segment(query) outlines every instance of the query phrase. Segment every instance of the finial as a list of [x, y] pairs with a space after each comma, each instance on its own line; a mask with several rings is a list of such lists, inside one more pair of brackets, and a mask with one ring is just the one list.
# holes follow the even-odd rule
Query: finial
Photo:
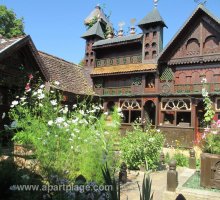
[[154, 0], [154, 6], [157, 7], [158, 5], [158, 1], [160, 0]]
[[136, 30], [135, 29], [135, 25], [134, 27], [136, 20], [137, 19], [133, 18], [130, 20], [131, 25], [130, 32], [130, 34], [135, 34]]
[[118, 36], [120, 37], [124, 35], [123, 27], [125, 24], [125, 22], [119, 22], [118, 26], [119, 26]]

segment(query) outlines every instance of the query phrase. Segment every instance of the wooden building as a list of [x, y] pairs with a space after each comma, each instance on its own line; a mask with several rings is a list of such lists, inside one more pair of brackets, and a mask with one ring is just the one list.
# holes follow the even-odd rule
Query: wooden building
[[34, 80], [36, 81], [40, 78], [45, 82], [49, 83], [55, 81], [59, 81], [60, 83], [59, 90], [63, 91], [64, 99], [65, 103], [72, 104], [76, 102], [76, 96], [81, 96], [81, 97], [93, 95], [92, 87], [88, 83], [82, 68], [75, 64], [66, 61], [62, 59], [37, 50], [30, 36], [22, 36], [17, 38], [6, 39], [2, 37], [0, 39], [0, 131], [4, 129], [4, 124], [10, 123], [7, 121], [7, 117], [4, 118], [2, 117], [3, 113], [7, 113], [10, 108], [11, 103], [17, 95], [22, 95], [25, 89], [26, 84], [28, 80], [29, 75], [33, 75]]
[[204, 110], [202, 95], [202, 85], [201, 81], [204, 76], [207, 80], [207, 88], [213, 101], [216, 112], [216, 119], [220, 119], [220, 86], [220, 21], [214, 16], [203, 6], [199, 5], [193, 13], [165, 48], [163, 48], [163, 29], [166, 25], [156, 6], [137, 24], [141, 30], [140, 34], [135, 34], [135, 28], [132, 27], [129, 35], [124, 35], [121, 28], [116, 37], [111, 31], [111, 25], [98, 5], [86, 20], [85, 24], [97, 17], [97, 22], [81, 36], [86, 40], [85, 59], [85, 68], [90, 74], [93, 84], [94, 91], [103, 99], [105, 111], [111, 112], [114, 106], [120, 107], [124, 115], [122, 124], [124, 128], [129, 128], [134, 121], [140, 118], [142, 123], [150, 122], [164, 132], [169, 145], [174, 144], [176, 139], [184, 146], [192, 146], [201, 136], [204, 126], [203, 122]]

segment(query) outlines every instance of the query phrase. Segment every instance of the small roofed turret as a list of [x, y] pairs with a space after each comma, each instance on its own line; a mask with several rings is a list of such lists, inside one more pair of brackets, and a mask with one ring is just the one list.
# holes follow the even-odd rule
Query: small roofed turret
[[100, 5], [97, 5], [95, 8], [84, 21], [84, 23], [87, 27], [95, 18], [100, 18], [101, 22], [106, 25], [112, 27], [112, 24], [111, 24], [101, 8]]
[[97, 36], [101, 39], [105, 39], [104, 33], [101, 25], [100, 20], [98, 20], [95, 24], [84, 33], [81, 37], [85, 39], [92, 36]]
[[155, 6], [152, 11], [145, 16], [138, 24], [138, 25], [141, 29], [146, 26], [150, 25], [159, 24], [163, 26], [163, 27], [167, 27], [157, 8], [156, 6]]

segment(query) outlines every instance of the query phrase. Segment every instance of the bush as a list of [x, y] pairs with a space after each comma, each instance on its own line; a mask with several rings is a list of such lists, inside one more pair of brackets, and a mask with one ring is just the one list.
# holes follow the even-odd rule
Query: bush
[[129, 169], [138, 169], [141, 164], [147, 163], [148, 170], [149, 169], [156, 169], [159, 161], [159, 157], [164, 143], [164, 137], [160, 131], [161, 130], [153, 129], [148, 128], [146, 132], [142, 132], [141, 128], [135, 127], [133, 132], [128, 132], [124, 138], [122, 138], [120, 146], [122, 155], [122, 157], [128, 166]]
[[[112, 124], [107, 124], [104, 115], [101, 114], [101, 109], [99, 105], [90, 104], [86, 101], [79, 104], [75, 104], [71, 106], [63, 105], [62, 102], [62, 94], [58, 91], [52, 88], [50, 91], [46, 90], [44, 85], [40, 85], [33, 89], [30, 88], [30, 81], [26, 87], [26, 91], [23, 97], [12, 102], [10, 114], [11, 118], [17, 122], [17, 133], [15, 134], [14, 141], [20, 144], [32, 146], [32, 149], [36, 157], [39, 162], [39, 166], [44, 175], [49, 179], [52, 176], [56, 175], [73, 181], [78, 176], [82, 174], [89, 181], [102, 182], [103, 178], [101, 168], [107, 160], [109, 164], [112, 167], [114, 163], [114, 154], [113, 147], [114, 141], [117, 136], [120, 123], [119, 122], [120, 117], [116, 111], [113, 113]], [[58, 82], [54, 82], [56, 88], [59, 84]]]
[[175, 159], [177, 163], [177, 166], [188, 167], [189, 165], [189, 158], [182, 153], [178, 150], [177, 150], [174, 155], [173, 157], [174, 161]]

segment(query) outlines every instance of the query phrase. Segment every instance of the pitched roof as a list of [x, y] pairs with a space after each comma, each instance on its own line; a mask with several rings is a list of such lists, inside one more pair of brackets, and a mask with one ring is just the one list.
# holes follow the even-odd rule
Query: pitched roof
[[196, 15], [200, 13], [201, 12], [205, 13], [206, 14], [219, 24], [220, 24], [220, 20], [215, 16], [213, 14], [212, 15], [210, 11], [206, 9], [203, 5], [199, 4], [197, 8], [196, 8], [192, 14], [186, 21], [183, 25], [173, 37], [171, 40], [165, 47], [158, 57], [158, 61], [159, 60], [164, 56], [162, 55], [166, 54], [164, 53], [169, 51], [167, 50], [174, 47], [171, 46], [175, 43], [173, 42], [177, 40], [182, 37], [181, 36], [181, 35], [186, 28], [189, 23], [195, 21], [193, 20], [196, 16]]
[[27, 47], [27, 49], [32, 53], [29, 55], [33, 56], [33, 57], [29, 59], [34, 59], [38, 66], [43, 78], [46, 80], [50, 79], [46, 69], [45, 68], [43, 63], [38, 54], [38, 52], [30, 36], [28, 35], [23, 35], [25, 36], [21, 36], [9, 39], [0, 38], [0, 60], [3, 59], [7, 58], [8, 56], [12, 54], [16, 51], [25, 46]]
[[39, 50], [39, 54], [48, 71], [50, 75], [50, 81], [59, 81], [60, 83], [60, 89], [64, 91], [69, 92], [76, 94], [89, 95], [93, 94], [92, 88], [88, 83], [84, 75], [82, 68], [81, 68], [77, 65], [59, 58], [40, 51]]
[[102, 21], [103, 22], [109, 26], [112, 27], [112, 25], [107, 18], [103, 11], [99, 5], [98, 4], [95, 8], [84, 21], [84, 24], [87, 25], [95, 18], [100, 18]]
[[99, 21], [97, 21], [91, 28], [86, 31], [88, 32], [86, 32], [80, 37], [85, 38], [91, 36], [98, 36], [103, 39], [105, 38], [101, 25]]
[[154, 7], [154, 9], [143, 18], [138, 24], [138, 26], [142, 26], [146, 24], [149, 24], [159, 22], [163, 24], [165, 27], [166, 25], [157, 8], [158, 7]]
[[20, 36], [22, 37], [18, 37], [9, 39], [0, 38], [0, 53], [4, 51], [11, 46], [12, 46], [18, 42], [19, 41], [23, 39], [24, 37], [25, 36]]
[[115, 66], [99, 67], [94, 68], [91, 74], [93, 76], [100, 75], [104, 75], [104, 74], [108, 75], [109, 74], [115, 74], [139, 72], [154, 70], [156, 70], [157, 66], [156, 64], [146, 64], [138, 63], [140, 64], [135, 64], [119, 65]]
[[132, 41], [137, 41], [138, 39], [138, 41], [142, 38], [143, 34], [137, 34], [133, 35], [128, 35], [120, 37], [115, 37], [111, 39], [107, 39], [98, 41], [93, 44], [93, 47], [98, 47], [106, 45], [110, 45], [118, 43], [124, 43]]

